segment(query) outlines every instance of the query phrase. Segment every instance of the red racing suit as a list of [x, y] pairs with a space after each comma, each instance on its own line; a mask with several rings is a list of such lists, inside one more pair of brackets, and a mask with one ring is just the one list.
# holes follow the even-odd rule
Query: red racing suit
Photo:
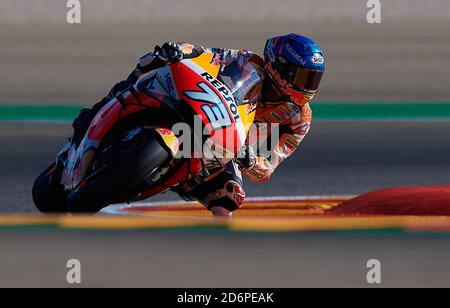
[[[280, 134], [279, 139], [272, 151], [270, 159], [263, 157], [256, 157], [256, 162], [252, 167], [240, 170], [245, 174], [254, 182], [263, 182], [268, 180], [279, 165], [286, 159], [293, 154], [309, 131], [312, 119], [312, 111], [308, 103], [301, 107], [290, 101], [273, 103], [271, 102], [262, 102], [260, 101], [257, 108], [255, 120], [256, 123], [265, 123], [269, 128], [265, 136], [259, 132], [258, 138], [266, 138], [270, 137], [270, 126], [278, 123]], [[258, 66], [260, 72], [264, 71], [264, 66], [263, 59], [254, 53], [246, 50], [218, 49], [204, 49], [205, 50], [220, 55], [223, 67], [242, 58], [240, 61], [250, 61]], [[203, 49], [203, 48], [185, 44], [188, 48], [188, 53], [191, 48]], [[265, 74], [262, 73], [260, 77], [265, 78]]]

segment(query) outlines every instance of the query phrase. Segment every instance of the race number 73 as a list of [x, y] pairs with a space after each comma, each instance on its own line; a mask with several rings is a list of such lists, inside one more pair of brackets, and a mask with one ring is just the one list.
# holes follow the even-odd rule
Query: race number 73
[[203, 111], [207, 117], [213, 129], [216, 130], [222, 129], [231, 126], [233, 122], [228, 112], [227, 108], [218, 94], [205, 82], [199, 82], [198, 87], [203, 91], [184, 91], [184, 94], [191, 99], [199, 102], [203, 102], [208, 103], [201, 106]]

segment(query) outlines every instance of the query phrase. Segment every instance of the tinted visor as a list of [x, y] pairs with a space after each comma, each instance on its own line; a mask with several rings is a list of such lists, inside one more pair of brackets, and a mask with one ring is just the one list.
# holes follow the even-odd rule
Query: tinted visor
[[309, 92], [313, 91], [317, 91], [322, 77], [323, 76], [323, 72], [298, 67], [292, 64], [286, 64], [280, 63], [278, 68], [281, 78], [287, 81], [293, 85], [295, 90], [305, 90]]

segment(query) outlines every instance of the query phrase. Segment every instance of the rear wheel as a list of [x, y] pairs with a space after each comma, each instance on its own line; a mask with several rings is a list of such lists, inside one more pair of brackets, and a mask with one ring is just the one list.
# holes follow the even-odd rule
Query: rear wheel
[[47, 213], [62, 213], [67, 212], [66, 201], [67, 194], [64, 190], [64, 187], [60, 183], [62, 171], [62, 166], [60, 166], [55, 163], [47, 168], [35, 181], [33, 186], [32, 193], [33, 201], [36, 207], [40, 212]]
[[67, 199], [67, 207], [69, 212], [81, 212], [94, 213], [111, 204], [121, 202], [127, 201], [134, 197], [136, 192], [136, 187], [145, 182], [148, 178], [171, 158], [168, 150], [163, 146], [158, 134], [152, 130], [143, 130], [129, 139], [126, 138], [120, 142], [103, 151], [102, 157], [97, 157], [93, 163], [94, 169], [78, 189], [70, 193]]

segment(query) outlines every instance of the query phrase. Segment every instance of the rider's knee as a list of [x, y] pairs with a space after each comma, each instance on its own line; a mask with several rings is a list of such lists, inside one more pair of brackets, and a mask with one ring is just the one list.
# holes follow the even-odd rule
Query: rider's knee
[[222, 207], [230, 211], [234, 211], [242, 207], [245, 201], [246, 194], [241, 184], [235, 181], [229, 180], [231, 181], [226, 182], [224, 188], [220, 190], [210, 193], [208, 197], [209, 201], [208, 204], [208, 208], [210, 211], [212, 207]]

